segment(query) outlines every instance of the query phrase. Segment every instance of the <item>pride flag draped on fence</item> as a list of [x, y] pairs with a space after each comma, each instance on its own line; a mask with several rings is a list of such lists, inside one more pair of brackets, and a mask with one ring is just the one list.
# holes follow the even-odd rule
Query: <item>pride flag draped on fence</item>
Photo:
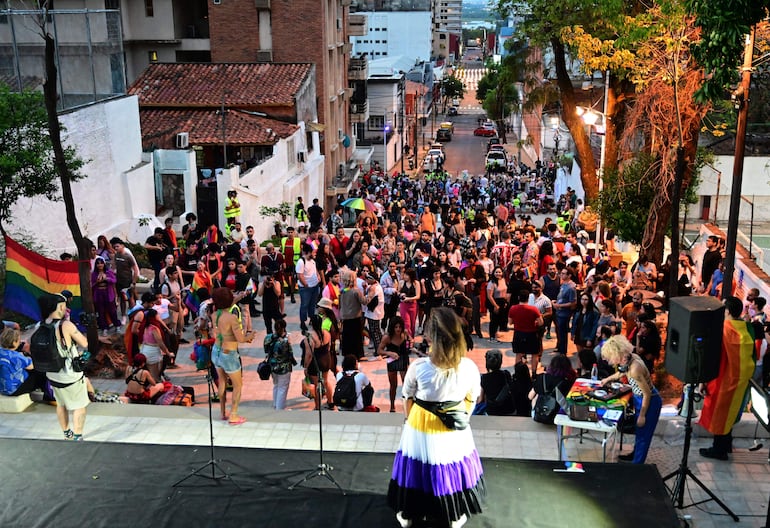
[[74, 261], [61, 261], [49, 259], [30, 250], [16, 242], [6, 235], [4, 236], [6, 251], [6, 282], [4, 298], [4, 308], [24, 315], [36, 321], [40, 321], [40, 313], [37, 298], [44, 293], [58, 293], [68, 289], [73, 295], [73, 299], [69, 306], [71, 310], [70, 316], [73, 321], [77, 321], [82, 308], [78, 269], [78, 263]]

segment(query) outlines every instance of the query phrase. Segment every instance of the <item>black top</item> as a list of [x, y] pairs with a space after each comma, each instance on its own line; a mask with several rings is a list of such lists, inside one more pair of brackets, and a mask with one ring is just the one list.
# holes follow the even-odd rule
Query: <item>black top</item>
[[501, 392], [511, 381], [511, 376], [509, 372], [504, 370], [496, 370], [481, 375], [481, 386], [484, 391], [487, 408], [487, 414], [492, 415], [506, 415], [514, 413], [515, 409], [514, 401], [512, 397], [507, 398], [501, 402], [496, 401]]

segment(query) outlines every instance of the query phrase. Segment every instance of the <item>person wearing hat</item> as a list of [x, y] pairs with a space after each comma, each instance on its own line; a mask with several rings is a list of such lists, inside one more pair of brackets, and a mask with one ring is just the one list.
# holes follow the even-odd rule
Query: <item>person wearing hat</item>
[[[66, 312], [66, 298], [61, 295], [44, 294], [38, 300], [42, 321], [49, 325], [54, 325], [56, 333], [61, 339], [61, 344], [57, 339], [57, 345], [60, 355], [65, 358], [64, 368], [56, 372], [47, 372], [46, 375], [53, 388], [54, 396], [57, 403], [57, 417], [65, 439], [79, 441], [83, 440], [83, 432], [86, 416], [86, 409], [90, 402], [88, 391], [88, 382], [83, 372], [76, 372], [72, 366], [72, 359], [81, 355], [76, 347], [80, 346], [85, 349], [88, 345], [87, 339], [77, 328], [73, 323], [64, 319]], [[69, 412], [73, 413], [72, 427], [70, 428]]]
[[333, 364], [336, 369], [337, 362], [337, 342], [341, 333], [340, 323], [336, 313], [334, 303], [328, 298], [321, 298], [317, 306], [317, 313], [321, 320], [322, 330], [327, 332], [331, 335], [330, 346], [330, 350], [333, 360]]
[[376, 360], [380, 357], [377, 353], [382, 338], [381, 327], [381, 322], [385, 315], [385, 298], [384, 291], [377, 278], [373, 273], [366, 272], [365, 277], [366, 283], [365, 306], [364, 315], [366, 320], [370, 339], [374, 351], [373, 356]]
[[120, 323], [125, 324], [125, 320], [127, 313], [127, 307], [133, 306], [135, 302], [134, 293], [136, 282], [140, 274], [140, 270], [136, 261], [132, 254], [127, 250], [124, 242], [119, 237], [114, 237], [109, 241], [115, 252], [113, 258], [113, 264], [112, 269], [115, 271], [116, 279], [115, 289], [120, 293], [119, 298], [121, 313], [123, 319]]

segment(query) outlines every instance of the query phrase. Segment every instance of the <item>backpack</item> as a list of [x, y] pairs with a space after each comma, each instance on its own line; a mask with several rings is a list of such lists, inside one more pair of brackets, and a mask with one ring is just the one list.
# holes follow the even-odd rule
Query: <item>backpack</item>
[[357, 401], [357, 396], [355, 380], [356, 371], [351, 374], [343, 373], [343, 377], [336, 384], [333, 396], [333, 401], [335, 405], [344, 408], [354, 408]]
[[62, 341], [64, 341], [63, 331], [61, 330], [60, 323], [50, 324], [41, 321], [38, 327], [32, 335], [30, 339], [30, 351], [33, 361], [34, 369], [40, 372], [58, 372], [65, 368], [65, 358], [60, 353], [57, 341], [56, 331], [58, 327]]

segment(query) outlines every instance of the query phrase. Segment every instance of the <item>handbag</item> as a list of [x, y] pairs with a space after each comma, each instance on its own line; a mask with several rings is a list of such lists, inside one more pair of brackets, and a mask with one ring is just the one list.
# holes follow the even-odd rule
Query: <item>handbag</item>
[[261, 380], [266, 380], [270, 379], [271, 372], [272, 370], [268, 360], [264, 360], [258, 364], [257, 371], [258, 375]]
[[547, 390], [545, 379], [545, 374], [541, 377], [543, 385], [543, 394], [538, 395], [535, 403], [533, 417], [534, 421], [541, 423], [552, 425], [560, 407], [555, 392], [556, 388], [550, 391]]

